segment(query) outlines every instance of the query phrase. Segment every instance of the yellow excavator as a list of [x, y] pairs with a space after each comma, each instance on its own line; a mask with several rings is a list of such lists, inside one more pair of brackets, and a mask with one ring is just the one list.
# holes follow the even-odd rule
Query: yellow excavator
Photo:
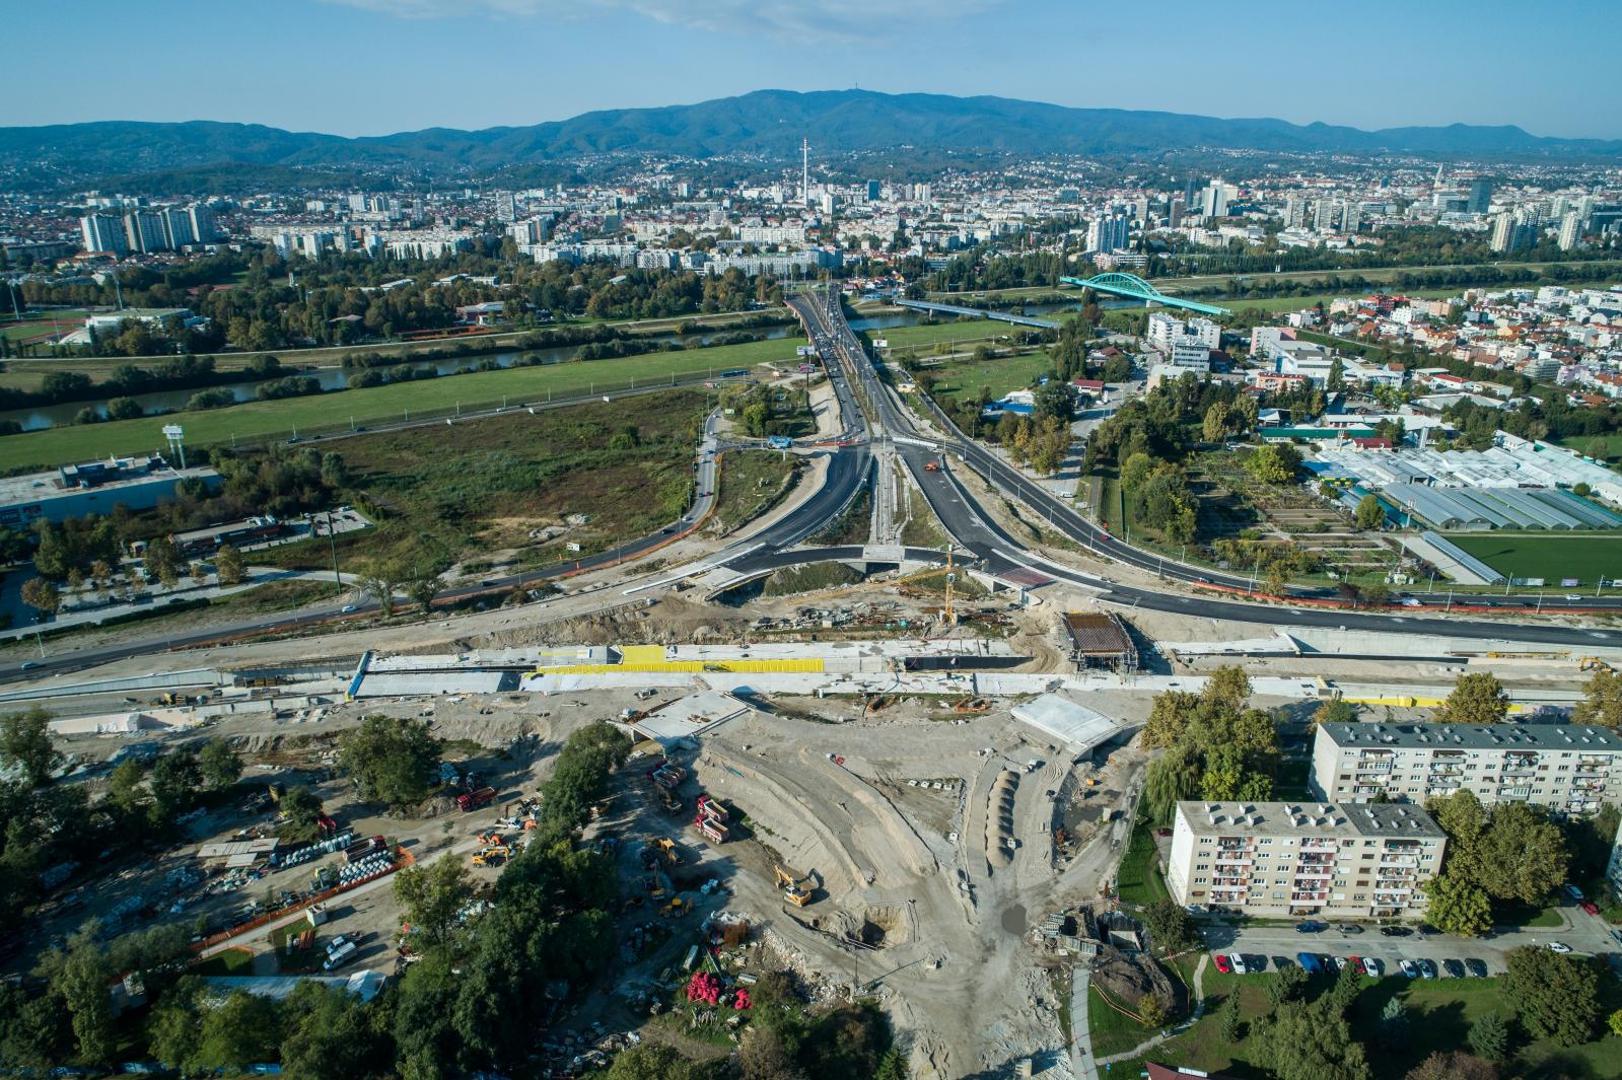
[[812, 884], [806, 876], [782, 864], [776, 864], [774, 869], [777, 886], [784, 889], [784, 899], [798, 907], [804, 907], [811, 903], [813, 898]]

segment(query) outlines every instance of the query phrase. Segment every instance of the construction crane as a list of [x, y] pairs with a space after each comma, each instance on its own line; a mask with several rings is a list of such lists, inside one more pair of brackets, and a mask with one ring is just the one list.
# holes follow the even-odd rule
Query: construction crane
[[809, 879], [804, 875], [782, 864], [775, 864], [774, 869], [776, 884], [784, 890], [784, 899], [798, 907], [804, 907], [811, 903], [813, 895]]

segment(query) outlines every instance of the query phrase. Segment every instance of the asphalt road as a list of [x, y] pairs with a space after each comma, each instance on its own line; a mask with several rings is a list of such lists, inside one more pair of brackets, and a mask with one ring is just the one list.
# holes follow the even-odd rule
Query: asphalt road
[[1546, 947], [1551, 942], [1561, 942], [1578, 954], [1601, 955], [1617, 952], [1619, 946], [1611, 928], [1601, 918], [1570, 905], [1557, 908], [1564, 925], [1544, 928], [1498, 928], [1485, 938], [1465, 938], [1437, 933], [1388, 938], [1369, 926], [1356, 935], [1344, 933], [1339, 922], [1318, 933], [1301, 933], [1288, 926], [1253, 926], [1236, 929], [1231, 923], [1201, 922], [1200, 933], [1211, 951], [1268, 957], [1267, 971], [1275, 969], [1280, 958], [1293, 962], [1300, 951], [1343, 957], [1374, 957], [1381, 961], [1388, 975], [1400, 974], [1399, 961], [1429, 959], [1441, 966], [1443, 960], [1481, 959], [1492, 974], [1501, 974], [1509, 951], [1525, 946]]
[[[1231, 621], [1444, 636], [1582, 646], [1622, 647], [1622, 632], [1571, 627], [1551, 622], [1530, 624], [1430, 618], [1332, 608], [1296, 608], [1210, 598], [1123, 585], [1053, 564], [1026, 552], [1024, 544], [1009, 535], [952, 475], [952, 457], [985, 477], [993, 488], [1009, 492], [1049, 521], [1054, 528], [1092, 550], [1149, 573], [1190, 584], [1209, 583], [1244, 589], [1247, 580], [1188, 567], [1127, 545], [1077, 514], [1071, 507], [973, 440], [966, 439], [928, 396], [920, 395], [942, 430], [951, 434], [945, 439], [921, 439], [916, 426], [882, 386], [872, 362], [848, 324], [836, 296], [809, 309], [866, 387], [884, 436], [896, 440], [897, 451], [950, 536], [995, 574], [1029, 572], [1099, 590], [1106, 598], [1128, 606]], [[1500, 598], [1518, 610], [1525, 601], [1518, 598]], [[931, 461], [940, 464], [937, 472], [926, 468]], [[940, 447], [940, 453], [920, 441]]]
[[[994, 574], [1070, 581], [1124, 605], [1222, 620], [1586, 646], [1622, 647], [1622, 632], [1564, 627], [1554, 623], [1518, 624], [1377, 614], [1340, 609], [1286, 608], [1126, 586], [1051, 563], [1026, 552], [1023, 544], [1005, 532], [952, 473], [952, 457], [1025, 502], [1071, 539], [1123, 563], [1168, 579], [1243, 588], [1246, 580], [1179, 564], [1120, 542], [974, 441], [964, 438], [931, 400], [922, 398], [948, 438], [925, 440], [879, 379], [876, 368], [846, 320], [837, 289], [794, 293], [787, 303], [800, 316], [823, 362], [838, 402], [843, 433], [829, 449], [831, 459], [824, 484], [809, 500], [757, 535], [727, 563], [741, 569], [809, 562], [831, 558], [827, 551], [784, 553], [836, 518], [870, 479], [872, 438], [889, 439], [953, 541]], [[0, 666], [0, 683], [76, 670], [133, 656], [202, 645], [254, 633], [282, 632], [376, 610], [375, 599], [349, 604], [334, 602], [292, 616], [246, 619], [190, 634], [171, 635]], [[697, 499], [685, 514], [659, 531], [588, 556], [522, 574], [492, 578], [440, 594], [452, 602], [538, 584], [636, 559], [693, 530], [714, 502], [716, 482], [714, 415], [710, 416], [696, 468]], [[1494, 597], [1493, 605], [1521, 610], [1530, 600]], [[1586, 606], [1622, 608], [1622, 598], [1603, 598]], [[909, 557], [934, 561], [939, 553], [919, 551]], [[561, 400], [529, 408], [561, 407], [572, 402]], [[373, 429], [419, 426], [415, 421]]]

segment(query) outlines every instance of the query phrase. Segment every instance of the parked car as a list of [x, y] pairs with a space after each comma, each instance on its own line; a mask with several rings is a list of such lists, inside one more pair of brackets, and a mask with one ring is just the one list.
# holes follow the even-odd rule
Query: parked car
[[1571, 946], [1559, 941], [1553, 941], [1548, 943], [1548, 949], [1553, 952], [1561, 954], [1566, 954], [1572, 951]]
[[1333, 956], [1332, 961], [1337, 972], [1342, 971], [1347, 967], [1349, 961], [1346, 957], [1338, 956]]
[[1563, 891], [1574, 901], [1581, 901], [1585, 898], [1582, 890], [1576, 885], [1572, 883], [1568, 883], [1563, 886]]
[[1438, 968], [1433, 960], [1422, 958], [1416, 962], [1420, 972], [1421, 977], [1425, 979], [1433, 979], [1438, 977]]
[[1303, 971], [1310, 975], [1321, 973], [1324, 969], [1322, 964], [1317, 955], [1309, 952], [1301, 952], [1296, 955], [1297, 962]]
[[1351, 935], [1359, 935], [1363, 933], [1363, 927], [1357, 924], [1349, 923], [1342, 923], [1337, 928], [1342, 934]]
[[1583, 911], [1591, 915], [1599, 915], [1599, 908], [1594, 902], [1585, 900], [1579, 905]]
[[1406, 977], [1411, 979], [1419, 977], [1419, 970], [1413, 962], [1406, 959], [1399, 960], [1399, 967], [1402, 974]]
[[1307, 920], [1296, 924], [1295, 929], [1298, 933], [1318, 933], [1328, 929], [1327, 924], [1312, 920]]
[[1461, 978], [1465, 976], [1466, 972], [1464, 966], [1459, 960], [1450, 958], [1442, 960], [1442, 970], [1448, 977]]
[[1375, 978], [1382, 978], [1384, 975], [1384, 970], [1382, 962], [1376, 958], [1368, 957], [1362, 960], [1365, 973], [1370, 977]]
[[1230, 954], [1229, 959], [1232, 966], [1232, 970], [1234, 974], [1243, 975], [1249, 973], [1245, 958], [1242, 954], [1238, 953]]
[[1468, 958], [1464, 960], [1465, 968], [1470, 976], [1483, 978], [1488, 976], [1488, 970], [1486, 964], [1482, 960], [1475, 958]]
[[1380, 932], [1383, 936], [1392, 937], [1405, 937], [1409, 936], [1414, 932], [1409, 928], [1404, 926], [1392, 925], [1380, 927]]
[[1365, 964], [1363, 959], [1359, 956], [1353, 955], [1348, 959], [1347, 963], [1357, 974], [1361, 975], [1366, 974]]
[[1225, 974], [1231, 974], [1233, 971], [1233, 965], [1227, 955], [1218, 953], [1213, 956], [1214, 964], [1219, 972]]

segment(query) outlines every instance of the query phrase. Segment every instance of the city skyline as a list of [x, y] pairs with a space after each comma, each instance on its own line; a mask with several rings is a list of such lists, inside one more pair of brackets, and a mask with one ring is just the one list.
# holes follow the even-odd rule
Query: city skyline
[[[1433, 6], [1423, 29], [1395, 4], [1366, 5], [1334, 35], [1279, 3], [1251, 3], [1231, 18], [1226, 35], [1246, 46], [1240, 63], [1222, 60], [1222, 35], [1184, 29], [1201, 15], [1195, 5], [1171, 4], [1148, 26], [1132, 12], [1054, 3], [1015, 6], [995, 0], [958, 0], [934, 7], [923, 22], [893, 2], [823, 4], [811, 21], [798, 6], [777, 3], [692, 5], [675, 0], [563, 5], [543, 0], [481, 0], [457, 6], [438, 0], [298, 0], [229, 19], [196, 0], [177, 0], [136, 10], [93, 0], [68, 8], [24, 7], [10, 18], [16, 41], [44, 44], [93, 23], [76, 48], [80, 70], [97, 75], [64, 81], [45, 47], [17, 50], [13, 70], [22, 85], [50, 85], [50, 93], [12, 96], [0, 105], [0, 125], [27, 126], [100, 120], [222, 120], [352, 136], [446, 127], [477, 129], [557, 120], [596, 110], [686, 103], [766, 88], [984, 94], [1070, 106], [1154, 110], [1220, 117], [1264, 117], [1371, 128], [1455, 124], [1514, 124], [1540, 136], [1622, 138], [1622, 129], [1605, 111], [1573, 108], [1578, 100], [1615, 100], [1622, 78], [1610, 65], [1547, 64], [1532, 78], [1527, 57], [1555, 55], [1575, 26], [1600, 23], [1608, 12], [1597, 3], [1573, 2], [1507, 35], [1508, 5], [1447, 3]], [[197, 46], [232, 56], [229, 64], [211, 65], [206, 87], [188, 62], [132, 67], [124, 45], [155, 18], [193, 22]], [[1131, 67], [1132, 41], [1143, 42], [1146, 68]], [[1482, 79], [1487, 70], [1524, 73], [1526, 78]], [[348, 42], [341, 54], [321, 44]]]

